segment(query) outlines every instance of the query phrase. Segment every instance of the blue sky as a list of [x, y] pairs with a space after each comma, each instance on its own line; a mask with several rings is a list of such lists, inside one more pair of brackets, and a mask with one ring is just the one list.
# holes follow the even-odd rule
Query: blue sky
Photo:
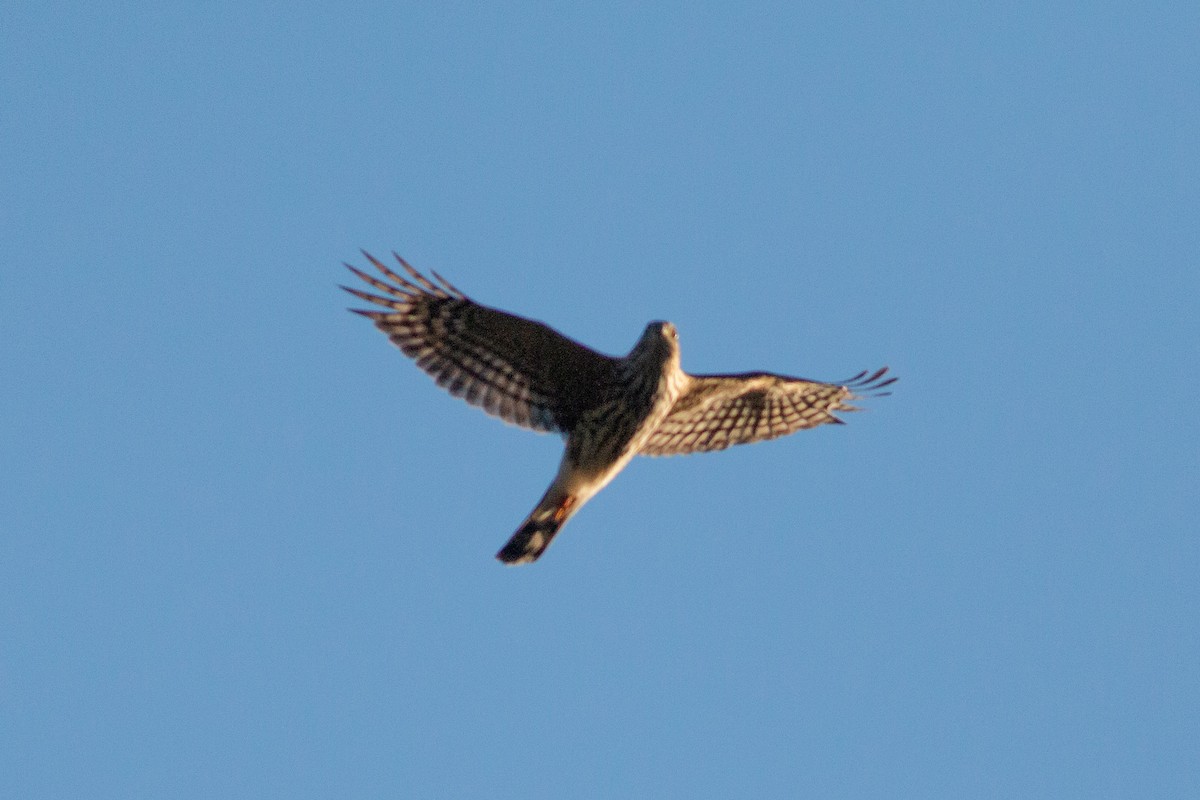
[[[0, 469], [0, 793], [7, 797], [1189, 797], [1200, 791], [1200, 555], [1194, 509], [1200, 469], [1196, 371], [1200, 365], [1200, 12], [1194, 4], [719, 4], [85, 4], [25, 3], [9, 9], [0, 37], [0, 242], [7, 256], [0, 288]], [[605, 352], [625, 353], [651, 318], [678, 324], [685, 368], [698, 373], [766, 369], [832, 381], [888, 363], [902, 381], [850, 424], [713, 455], [636, 461], [576, 517], [536, 566], [506, 570], [491, 558], [550, 482], [560, 442], [506, 426], [443, 394], [347, 306], [337, 286], [362, 247], [436, 270], [479, 300], [543, 320]]]

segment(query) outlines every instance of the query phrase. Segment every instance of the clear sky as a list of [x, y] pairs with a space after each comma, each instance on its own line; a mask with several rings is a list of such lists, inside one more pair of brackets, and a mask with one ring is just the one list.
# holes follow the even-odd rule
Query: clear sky
[[[1200, 425], [1200, 6], [1190, 3], [958, 3], [254, 4], [9, 3], [0, 33], [0, 472], [0, 796], [11, 798], [251, 797], [1128, 798], [1200, 796]], [[604, 352], [625, 353], [652, 318], [677, 323], [685, 368], [695, 372], [776, 371], [831, 381], [888, 363], [902, 380], [845, 425], [712, 455], [636, 461], [572, 521], [539, 564], [505, 569], [492, 559], [553, 477], [561, 442], [504, 425], [442, 392], [358, 316], [337, 287], [362, 247], [436, 270], [481, 301], [545, 321]]]

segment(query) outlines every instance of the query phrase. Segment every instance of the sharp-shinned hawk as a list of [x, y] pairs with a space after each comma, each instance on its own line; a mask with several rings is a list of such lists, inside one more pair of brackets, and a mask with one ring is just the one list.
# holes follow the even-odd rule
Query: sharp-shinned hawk
[[832, 412], [858, 410], [850, 401], [889, 394], [880, 390], [897, 380], [886, 376], [886, 367], [870, 374], [863, 372], [837, 385], [762, 372], [722, 375], [690, 375], [682, 370], [676, 329], [670, 322], [650, 322], [628, 356], [612, 357], [598, 353], [543, 324], [476, 303], [435, 272], [431, 281], [394, 253], [407, 279], [364, 252], [386, 281], [345, 265], [380, 294], [342, 287], [351, 294], [388, 310], [352, 310], [372, 320], [402, 351], [449, 392], [507, 422], [538, 431], [553, 431], [565, 437], [565, 451], [554, 481], [526, 520], [496, 556], [508, 564], [530, 563], [538, 559], [567, 520], [618, 474], [635, 455], [661, 456], [721, 450], [733, 445], [769, 440], [823, 424], [842, 422]]

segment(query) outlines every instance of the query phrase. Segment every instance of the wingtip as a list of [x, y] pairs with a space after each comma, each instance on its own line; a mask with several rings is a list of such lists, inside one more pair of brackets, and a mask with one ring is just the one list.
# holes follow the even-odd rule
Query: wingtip
[[417, 282], [424, 291], [437, 295], [444, 295], [445, 293], [443, 289], [432, 282], [427, 277], [417, 270], [394, 250], [391, 254], [405, 271]]
[[883, 377], [889, 373], [889, 366], [884, 366], [872, 373], [865, 370], [840, 383], [845, 388], [858, 392], [863, 391], [873, 392], [893, 384], [898, 380], [898, 376]]
[[461, 298], [465, 298], [466, 297], [465, 293], [452, 284], [436, 271], [431, 269], [430, 271], [434, 278], [452, 295], [456, 295]]

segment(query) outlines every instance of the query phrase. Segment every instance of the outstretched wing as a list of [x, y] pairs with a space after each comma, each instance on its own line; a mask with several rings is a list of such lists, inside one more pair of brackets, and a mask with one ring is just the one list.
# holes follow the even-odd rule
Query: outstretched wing
[[693, 376], [688, 388], [676, 401], [669, 414], [640, 449], [638, 454], [662, 456], [721, 450], [733, 445], [769, 440], [822, 424], [842, 422], [833, 412], [860, 410], [849, 403], [857, 398], [889, 394], [879, 390], [893, 383], [897, 378], [884, 378], [887, 371], [885, 367], [870, 375], [864, 372], [840, 384], [824, 383], [766, 373]]
[[364, 255], [386, 280], [381, 280], [346, 264], [347, 268], [381, 294], [375, 294], [344, 286], [345, 290], [388, 311], [351, 309], [373, 321], [400, 349], [450, 393], [510, 423], [540, 431], [568, 431], [583, 408], [596, 400], [596, 391], [612, 384], [616, 359], [593, 351], [543, 324], [476, 303], [435, 272], [431, 281], [393, 253], [409, 277], [404, 278], [364, 251]]

